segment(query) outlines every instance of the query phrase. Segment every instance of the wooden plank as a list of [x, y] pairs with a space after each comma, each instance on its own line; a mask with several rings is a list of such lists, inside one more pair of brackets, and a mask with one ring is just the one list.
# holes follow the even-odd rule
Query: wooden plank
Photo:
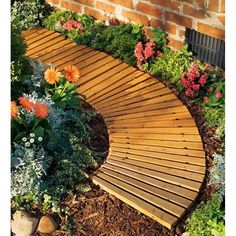
[[54, 44], [39, 51], [34, 53], [31, 56], [30, 54], [30, 58], [34, 59], [38, 59], [39, 58], [43, 55], [48, 54], [54, 51], [59, 47], [63, 47], [69, 44], [70, 43], [69, 40], [61, 40], [63, 41], [59, 41], [59, 42]]
[[102, 95], [99, 92], [103, 91], [115, 83], [116, 83], [125, 77], [130, 76], [130, 74], [137, 70], [131, 67], [128, 67], [109, 77], [105, 80], [101, 81], [99, 84], [95, 85], [89, 93], [87, 93], [87, 101], [91, 103], [91, 100], [97, 98], [98, 98]]
[[184, 208], [165, 200], [161, 198], [160, 198], [140, 189], [136, 188], [131, 185], [112, 177], [106, 174], [98, 172], [97, 176], [107, 180], [108, 181], [114, 185], [118, 186], [118, 187], [123, 189], [128, 192], [154, 205], [161, 209], [162, 209], [178, 217], [182, 216], [185, 210]]
[[37, 36], [42, 34], [46, 32], [49, 34], [52, 32], [54, 32], [43, 28], [35, 28], [37, 29], [32, 29], [22, 32], [21, 33], [24, 38], [27, 42], [28, 45], [28, 40], [33, 39], [31, 38], [37, 37]]
[[175, 141], [192, 142], [197, 142], [201, 143], [201, 138], [199, 135], [195, 135], [177, 134], [140, 134], [131, 134], [131, 133], [127, 135], [127, 133], [120, 133], [116, 132], [118, 133], [110, 133], [110, 137], [118, 137], [125, 138], [129, 137], [130, 138], [147, 139], [161, 140], [170, 141]]
[[186, 163], [187, 164], [192, 164], [196, 165], [205, 166], [205, 160], [204, 158], [194, 157], [189, 157], [182, 155], [169, 154], [165, 153], [160, 153], [143, 150], [129, 149], [128, 148], [116, 147], [112, 146], [111, 148], [110, 146], [110, 153], [116, 152], [139, 155], [156, 158], [173, 161]]
[[80, 87], [80, 92], [86, 94], [86, 97], [90, 96], [93, 92], [94, 91], [96, 91], [98, 85], [105, 81], [111, 77], [115, 75], [121, 71], [122, 71], [128, 67], [128, 65], [123, 63], [116, 65], [108, 71], [107, 71], [99, 76], [94, 78], [95, 79], [91, 80]]
[[101, 178], [93, 175], [92, 179], [94, 183], [95, 184], [99, 185], [106, 191], [112, 194], [124, 202], [138, 210], [148, 216], [157, 221], [168, 228], [171, 229], [172, 226], [176, 224], [178, 218], [172, 215], [168, 214], [164, 211], [160, 210], [162, 209], [157, 208], [143, 200], [123, 190]]
[[127, 162], [122, 162], [108, 159], [107, 163], [114, 165], [144, 174], [154, 178], [180, 186], [190, 189], [190, 190], [199, 191], [201, 184], [201, 183], [193, 181], [193, 180], [186, 179], [176, 176], [170, 175], [166, 173], [160, 172], [135, 165], [131, 164]]
[[127, 143], [141, 144], [150, 145], [162, 147], [177, 148], [195, 150], [199, 150], [203, 151], [203, 147], [202, 143], [198, 142], [193, 142], [177, 141], [173, 141], [153, 139], [145, 137], [136, 137], [117, 137], [114, 135], [111, 137], [110, 135], [110, 142]]
[[107, 116], [108, 113], [113, 115], [114, 116], [118, 116], [123, 115], [132, 114], [135, 112], [144, 112], [156, 110], [169, 108], [174, 107], [178, 107], [182, 105], [180, 101], [177, 99], [173, 99], [175, 100], [161, 101], [161, 102], [148, 105], [143, 105], [144, 101], [132, 103], [128, 105], [122, 106], [120, 108], [119, 104], [117, 104], [117, 108], [111, 108], [109, 112], [109, 104], [105, 112], [103, 109], [99, 109], [104, 116]]
[[132, 159], [125, 157], [121, 157], [110, 155], [109, 156], [108, 163], [111, 161], [115, 162], [118, 165], [120, 162], [141, 167], [152, 170], [164, 173], [168, 173], [168, 175], [175, 176], [182, 178], [187, 181], [192, 180], [196, 182], [200, 182], [203, 180], [204, 176], [204, 174], [193, 172], [185, 170], [177, 169], [173, 167], [167, 166], [158, 165], [157, 163], [150, 163], [145, 161], [141, 161], [136, 159]]
[[82, 45], [81, 46], [79, 45], [69, 44], [61, 48], [59, 49], [61, 50], [56, 49], [52, 52], [49, 54], [48, 54], [41, 56], [41, 60], [44, 60], [45, 62], [49, 62], [53, 64], [57, 64], [56, 62], [59, 60], [61, 60], [66, 57], [74, 53], [82, 50], [83, 49], [87, 48], [86, 46]]
[[127, 176], [118, 172], [117, 172], [114, 170], [109, 169], [105, 166], [101, 168], [100, 167], [99, 172], [104, 173], [115, 178], [134, 186], [143, 190], [150, 193], [162, 198], [166, 199], [166, 200], [174, 203], [185, 208], [186, 208], [190, 205], [192, 201], [190, 200], [177, 195], [178, 194], [172, 193], [170, 192], [146, 183], [141, 180], [143, 180], [142, 178], [138, 180], [129, 176]]
[[146, 183], [150, 185], [152, 185], [170, 192], [192, 201], [197, 197], [197, 192], [192, 190], [187, 189], [180, 186], [157, 179], [154, 178], [146, 175], [142, 173], [136, 172], [134, 171], [136, 170], [131, 170], [127, 169], [117, 166], [107, 163], [106, 163], [100, 168], [104, 168], [112, 170], [125, 175], [128, 176], [129, 176], [138, 180], [141, 180]]
[[190, 157], [191, 156], [196, 157], [200, 157], [205, 158], [205, 152], [201, 150], [202, 151], [198, 150], [182, 149], [166, 147], [160, 147], [156, 145], [152, 145], [141, 143], [142, 144], [138, 143], [138, 144], [134, 142], [125, 143], [123, 142], [110, 142], [110, 146], [113, 147], [122, 147], [134, 149], [139, 150], [145, 150], [158, 152], [174, 154], [178, 155], [182, 155]]
[[201, 174], [205, 174], [205, 170], [206, 170], [205, 166], [201, 166], [192, 164], [187, 164], [185, 163], [172, 160], [167, 160], [159, 158], [154, 157], [150, 157], [142, 155], [134, 154], [129, 154], [116, 151], [112, 150], [109, 154], [109, 158], [113, 159], [111, 158], [119, 157], [123, 159], [129, 159], [147, 162], [147, 163], [151, 163], [168, 167], [179, 169], [187, 171], [194, 172]]
[[[140, 121], [125, 123], [121, 120], [115, 121], [111, 121], [107, 122], [107, 126], [108, 126], [111, 128], [115, 127], [124, 128], [124, 127], [129, 128], [143, 128], [162, 127], [194, 127], [196, 126], [195, 122], [191, 119], [176, 120], [175, 118], [167, 120], [162, 121], [158, 119], [157, 121], [157, 119], [154, 121], [148, 121], [140, 122]], [[171, 104], [176, 105], [174, 104], [178, 105], [179, 104], [174, 102], [176, 101], [171, 101]], [[170, 103], [164, 103], [163, 106], [165, 105], [170, 107]]]

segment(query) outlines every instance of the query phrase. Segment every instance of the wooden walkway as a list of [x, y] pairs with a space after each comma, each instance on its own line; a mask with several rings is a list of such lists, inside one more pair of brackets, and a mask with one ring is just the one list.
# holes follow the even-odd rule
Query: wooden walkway
[[110, 144], [109, 155], [105, 163], [92, 178], [94, 183], [99, 185], [105, 190], [160, 223], [171, 229], [184, 214], [194, 201], [200, 189], [205, 176], [206, 164], [202, 141], [195, 123], [186, 107], [181, 102], [171, 91], [155, 78], [124, 63], [104, 53], [82, 45], [77, 45], [69, 39], [66, 40], [56, 32], [39, 28], [27, 31], [23, 33], [28, 45], [27, 56], [33, 59], [38, 59], [45, 63], [51, 63], [61, 70], [65, 65], [72, 64], [77, 65], [81, 71], [79, 92], [85, 94], [88, 102], [102, 114], [108, 127]]

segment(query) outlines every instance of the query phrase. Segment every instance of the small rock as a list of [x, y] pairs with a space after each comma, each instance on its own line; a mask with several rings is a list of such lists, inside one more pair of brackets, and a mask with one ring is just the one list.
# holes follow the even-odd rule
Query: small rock
[[38, 230], [40, 233], [49, 234], [53, 232], [57, 229], [57, 225], [53, 218], [50, 216], [42, 216], [39, 222], [38, 229]]
[[30, 216], [27, 212], [23, 211], [16, 211], [13, 215], [13, 219], [11, 223], [11, 228], [13, 233], [17, 236], [27, 236], [32, 235], [35, 231], [37, 227], [39, 220], [38, 218]]

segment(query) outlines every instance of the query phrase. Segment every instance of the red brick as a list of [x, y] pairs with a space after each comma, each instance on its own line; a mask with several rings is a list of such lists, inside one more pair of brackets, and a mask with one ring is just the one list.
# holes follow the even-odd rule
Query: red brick
[[133, 7], [133, 1], [131, 0], [109, 0], [109, 2], [111, 2], [125, 7], [133, 9], [134, 5]]
[[60, 1], [60, 6], [63, 8], [65, 8], [71, 11], [79, 13], [83, 12], [81, 10], [81, 6], [73, 2], [64, 1]]
[[147, 27], [142, 28], [144, 29], [145, 35], [148, 37], [146, 38], [150, 38], [149, 39], [154, 37], [154, 36], [151, 32], [152, 29]]
[[212, 36], [219, 39], [224, 40], [225, 38], [225, 31], [221, 29], [217, 28], [216, 27], [205, 24], [198, 22], [197, 25], [197, 31], [199, 31], [201, 33], [208, 34], [206, 35]]
[[217, 18], [223, 26], [224, 24], [225, 26], [225, 16], [218, 16]]
[[173, 2], [170, 0], [149, 0], [152, 2], [150, 3], [156, 4], [160, 6], [161, 6], [175, 10], [179, 11], [177, 10], [179, 10], [178, 7], [180, 6], [180, 2], [175, 1]]
[[74, 0], [77, 2], [81, 4], [90, 6], [94, 6], [94, 0]]
[[185, 32], [186, 34], [185, 30], [179, 30], [179, 35], [178, 33], [179, 37], [183, 38], [184, 36], [185, 38]]
[[184, 46], [184, 42], [176, 40], [170, 37], [168, 37], [169, 42], [168, 45], [168, 46], [173, 48], [177, 50], [183, 47]]
[[218, 5], [219, 1], [217, 0], [209, 0], [208, 6], [208, 10], [216, 12], [218, 12]]
[[98, 11], [88, 7], [85, 7], [85, 13], [88, 14], [101, 21], [105, 21], [106, 19], [106, 18], [103, 14]]
[[154, 28], [158, 28], [161, 27], [159, 28], [163, 27], [163, 25], [162, 21], [161, 21], [157, 19], [153, 19], [153, 17], [150, 21], [150, 26]]
[[140, 23], [146, 26], [149, 26], [149, 21], [147, 17], [138, 13], [124, 10], [123, 9], [122, 13], [124, 17], [131, 21], [135, 22]]
[[59, 0], [47, 0], [47, 3], [50, 3], [55, 5], [59, 4]]
[[183, 13], [190, 16], [195, 17], [193, 18], [203, 19], [205, 18], [207, 14], [206, 11], [202, 10], [197, 10], [196, 8], [188, 6], [189, 5], [184, 5], [183, 9]]
[[192, 28], [192, 19], [191, 19], [187, 17], [183, 16], [170, 12], [166, 12], [165, 15], [165, 19], [166, 21], [170, 21], [176, 23], [176, 24], [185, 26], [189, 28]]
[[109, 4], [103, 2], [97, 1], [96, 4], [96, 8], [110, 14], [114, 14], [115, 12], [115, 7]]
[[140, 2], [139, 4], [138, 2], [137, 9], [137, 10], [143, 13], [154, 16], [154, 17], [161, 18], [162, 13], [160, 9], [156, 7], [146, 3]]
[[196, 2], [200, 8], [205, 8], [205, 0], [196, 0]]
[[221, 2], [221, 6], [220, 11], [221, 13], [225, 13], [225, 0], [222, 0]]

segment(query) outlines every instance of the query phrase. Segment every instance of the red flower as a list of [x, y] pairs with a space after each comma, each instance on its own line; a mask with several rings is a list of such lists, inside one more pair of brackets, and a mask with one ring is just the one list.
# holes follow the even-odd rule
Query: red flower
[[19, 97], [21, 98], [18, 98], [20, 105], [26, 110], [30, 111], [34, 110], [34, 106], [35, 106], [33, 102], [32, 102], [28, 99], [23, 97]]
[[216, 98], [220, 99], [221, 98], [223, 97], [222, 93], [218, 90], [216, 92]]
[[145, 45], [144, 54], [145, 60], [146, 60], [151, 57], [154, 57], [156, 44], [155, 43], [154, 41], [149, 41], [151, 42], [147, 42]]
[[35, 104], [35, 115], [39, 118], [43, 119], [47, 117], [48, 115], [48, 107], [44, 104], [42, 104], [38, 103], [40, 104]]
[[188, 88], [185, 92], [185, 95], [188, 97], [194, 97], [194, 93], [193, 90], [189, 89]]
[[214, 89], [213, 87], [210, 87], [209, 91], [211, 95], [213, 93]]
[[200, 85], [203, 87], [206, 83], [207, 78], [205, 74], [201, 76], [199, 80]]
[[139, 62], [140, 62], [144, 61], [143, 50], [143, 46], [142, 42], [138, 42], [136, 46], [134, 51], [134, 55], [135, 55], [138, 61]]
[[200, 89], [200, 85], [198, 84], [194, 84], [193, 86], [193, 90], [198, 91]]
[[205, 98], [204, 96], [204, 101], [207, 103], [209, 100], [210, 99], [206, 96]]
[[15, 101], [11, 101], [11, 118], [16, 118], [18, 116], [19, 112], [18, 107], [17, 109], [16, 102]]

